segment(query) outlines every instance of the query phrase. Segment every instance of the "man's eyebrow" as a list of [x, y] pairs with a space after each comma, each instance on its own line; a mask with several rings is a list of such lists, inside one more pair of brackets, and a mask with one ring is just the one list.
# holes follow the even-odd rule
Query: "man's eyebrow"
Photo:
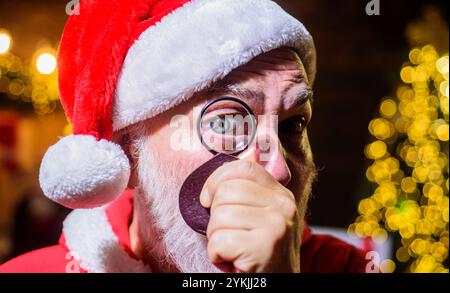
[[314, 101], [314, 92], [310, 86], [306, 87], [297, 98], [297, 99], [295, 103], [297, 106], [301, 106], [308, 102], [313, 103]]
[[[210, 100], [222, 94], [230, 94], [237, 97], [247, 100], [251, 100], [264, 103], [264, 95], [262, 94], [246, 88], [238, 84], [234, 83], [223, 83], [218, 84], [214, 85], [209, 88], [205, 90], [203, 96]], [[304, 105], [307, 101], [313, 102], [313, 90], [308, 86], [302, 90], [300, 94], [296, 98], [294, 103], [296, 106], [300, 106]], [[282, 96], [284, 97], [287, 93], [295, 84], [293, 84], [284, 90]]]
[[[296, 98], [294, 104], [297, 106], [301, 106], [305, 104], [305, 103], [309, 101], [312, 103], [313, 103], [313, 99], [314, 93], [312, 89], [308, 84], [306, 87], [306, 88], [303, 89]], [[293, 83], [285, 89], [283, 90], [282, 95], [284, 98], [290, 90], [295, 86], [299, 84], [297, 83]]]
[[217, 96], [221, 94], [230, 94], [237, 97], [248, 100], [264, 101], [264, 96], [261, 94], [246, 88], [238, 84], [232, 83], [223, 83], [218, 85], [214, 85], [206, 90], [204, 96], [210, 99]]

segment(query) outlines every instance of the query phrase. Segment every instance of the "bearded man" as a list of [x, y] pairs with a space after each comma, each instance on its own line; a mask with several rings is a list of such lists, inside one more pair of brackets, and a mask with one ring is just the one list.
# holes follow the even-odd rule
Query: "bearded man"
[[[173, 0], [105, 1], [81, 0], [79, 15], [71, 15], [64, 31], [58, 57], [59, 81], [62, 104], [73, 126], [73, 134], [63, 138], [48, 150], [42, 162], [39, 179], [46, 197], [75, 210], [65, 219], [59, 244], [29, 253], [12, 260], [0, 268], [2, 272], [323, 272], [364, 272], [366, 261], [361, 251], [331, 236], [313, 235], [304, 220], [305, 212], [316, 172], [306, 129], [312, 117], [312, 90], [316, 68], [316, 55], [312, 37], [301, 23], [270, 0]], [[270, 137], [270, 151], [263, 150], [260, 143], [252, 144], [234, 161], [224, 164], [213, 172], [202, 187], [199, 202], [211, 212], [205, 235], [196, 232], [187, 225], [180, 212], [178, 198], [183, 181], [198, 167], [213, 157], [207, 149], [193, 147], [200, 142], [196, 136], [190, 147], [174, 148], [173, 139], [175, 132], [194, 133], [199, 108], [219, 97], [233, 97], [247, 104], [258, 118], [256, 138]], [[187, 123], [173, 127], [174, 117], [187, 117]], [[277, 117], [277, 124], [263, 123], [270, 117]]]

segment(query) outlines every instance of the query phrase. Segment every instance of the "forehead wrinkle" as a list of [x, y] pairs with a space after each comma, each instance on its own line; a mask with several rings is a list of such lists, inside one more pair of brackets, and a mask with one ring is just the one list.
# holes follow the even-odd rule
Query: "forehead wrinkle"
[[239, 67], [234, 70], [234, 73], [239, 72], [246, 72], [253, 73], [259, 75], [267, 75], [266, 71], [272, 71], [277, 72], [281, 71], [290, 72], [295, 72], [295, 75], [300, 75], [303, 79], [306, 75], [303, 63], [298, 55], [295, 51], [288, 48], [284, 48], [271, 51], [260, 55], [254, 58], [246, 64]]
[[298, 107], [302, 107], [309, 101], [311, 104], [313, 101], [313, 91], [308, 87], [306, 87], [301, 90], [299, 94], [295, 95], [293, 99], [288, 98], [284, 99], [285, 104], [284, 105], [286, 109], [288, 109]]
[[[265, 93], [259, 91], [259, 92], [249, 89], [234, 81], [225, 79], [217, 83], [205, 90], [203, 96], [206, 102], [208, 102], [219, 96], [228, 94], [240, 98], [250, 104], [255, 105], [262, 109], [265, 107], [266, 102]], [[304, 81], [302, 77], [297, 77], [289, 81], [289, 85], [281, 92], [280, 104], [289, 105], [288, 108], [304, 105], [307, 101], [313, 102], [313, 91], [306, 83], [306, 86], [300, 86]], [[292, 95], [294, 98], [287, 97], [290, 91], [296, 86], [301, 88], [301, 90]], [[292, 102], [288, 101], [292, 100]]]
[[[313, 91], [309, 85], [305, 85], [307, 86], [302, 88], [295, 96], [294, 102], [291, 104], [298, 106], [304, 105], [308, 101], [312, 102], [313, 95]], [[295, 87], [301, 85], [301, 81], [297, 81], [296, 83], [295, 81], [291, 83], [282, 91], [282, 96], [283, 98], [287, 96], [289, 92], [290, 91]]]
[[[248, 89], [240, 84], [240, 80], [259, 79], [263, 79], [270, 75], [269, 71], [277, 73], [281, 71], [291, 75], [280, 82], [287, 82], [289, 85], [281, 91], [279, 106], [288, 103], [293, 106], [303, 105], [307, 100], [311, 98], [311, 89], [309, 88], [305, 70], [301, 61], [296, 52], [288, 49], [288, 53], [275, 50], [256, 57], [247, 64], [237, 68], [222, 80], [218, 81], [204, 91], [203, 97], [208, 101], [222, 94], [229, 94], [247, 100], [253, 104], [257, 103], [259, 109], [259, 105], [264, 109], [266, 104], [265, 93], [260, 91], [258, 92]], [[294, 86], [298, 86], [304, 82], [307, 88], [302, 87], [302, 91], [295, 95], [295, 99], [285, 97]], [[295, 100], [292, 104], [286, 100]]]
[[235, 75], [241, 73], [252, 73], [263, 76], [267, 76], [271, 72], [282, 72], [290, 74], [301, 77], [301, 78], [305, 79], [306, 73], [302, 64], [295, 62], [291, 62], [290, 64], [286, 64], [286, 62], [276, 62], [272, 63], [261, 61], [253, 61], [246, 65], [238, 68], [234, 70], [231, 74]]
[[249, 102], [264, 103], [264, 95], [260, 92], [256, 92], [244, 87], [240, 84], [229, 81], [223, 80], [217, 84], [207, 89], [204, 95], [208, 101], [215, 98], [220, 95], [225, 94], [230, 94], [234, 96], [238, 97]]

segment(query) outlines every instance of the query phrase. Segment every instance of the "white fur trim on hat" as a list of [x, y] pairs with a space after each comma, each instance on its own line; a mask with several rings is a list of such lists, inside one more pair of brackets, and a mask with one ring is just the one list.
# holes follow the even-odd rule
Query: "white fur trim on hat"
[[70, 135], [61, 139], [54, 145], [48, 149], [42, 161], [40, 170], [39, 179], [42, 190], [47, 197], [69, 208], [91, 208], [103, 205], [113, 200], [122, 193], [125, 189], [128, 183], [130, 172], [129, 161], [120, 146], [104, 139], [97, 141], [93, 136], [87, 135]]
[[310, 84], [312, 84], [315, 76], [316, 61], [314, 44], [311, 35], [301, 23], [272, 1], [266, 0], [192, 0], [168, 15], [142, 33], [139, 38], [128, 51], [117, 85], [115, 103], [113, 109], [113, 129], [119, 130], [129, 125], [151, 118], [188, 99], [194, 94], [226, 76], [234, 69], [249, 62], [253, 58], [263, 53], [285, 46], [296, 49], [305, 67]]

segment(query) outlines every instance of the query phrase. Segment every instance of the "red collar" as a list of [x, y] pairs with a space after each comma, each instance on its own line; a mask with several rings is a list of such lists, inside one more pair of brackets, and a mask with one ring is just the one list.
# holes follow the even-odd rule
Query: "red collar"
[[126, 190], [121, 196], [107, 207], [106, 210], [107, 217], [113, 231], [119, 239], [119, 243], [130, 256], [136, 259], [138, 259], [134, 254], [131, 249], [131, 245], [129, 231], [129, 227], [133, 218], [133, 190]]

